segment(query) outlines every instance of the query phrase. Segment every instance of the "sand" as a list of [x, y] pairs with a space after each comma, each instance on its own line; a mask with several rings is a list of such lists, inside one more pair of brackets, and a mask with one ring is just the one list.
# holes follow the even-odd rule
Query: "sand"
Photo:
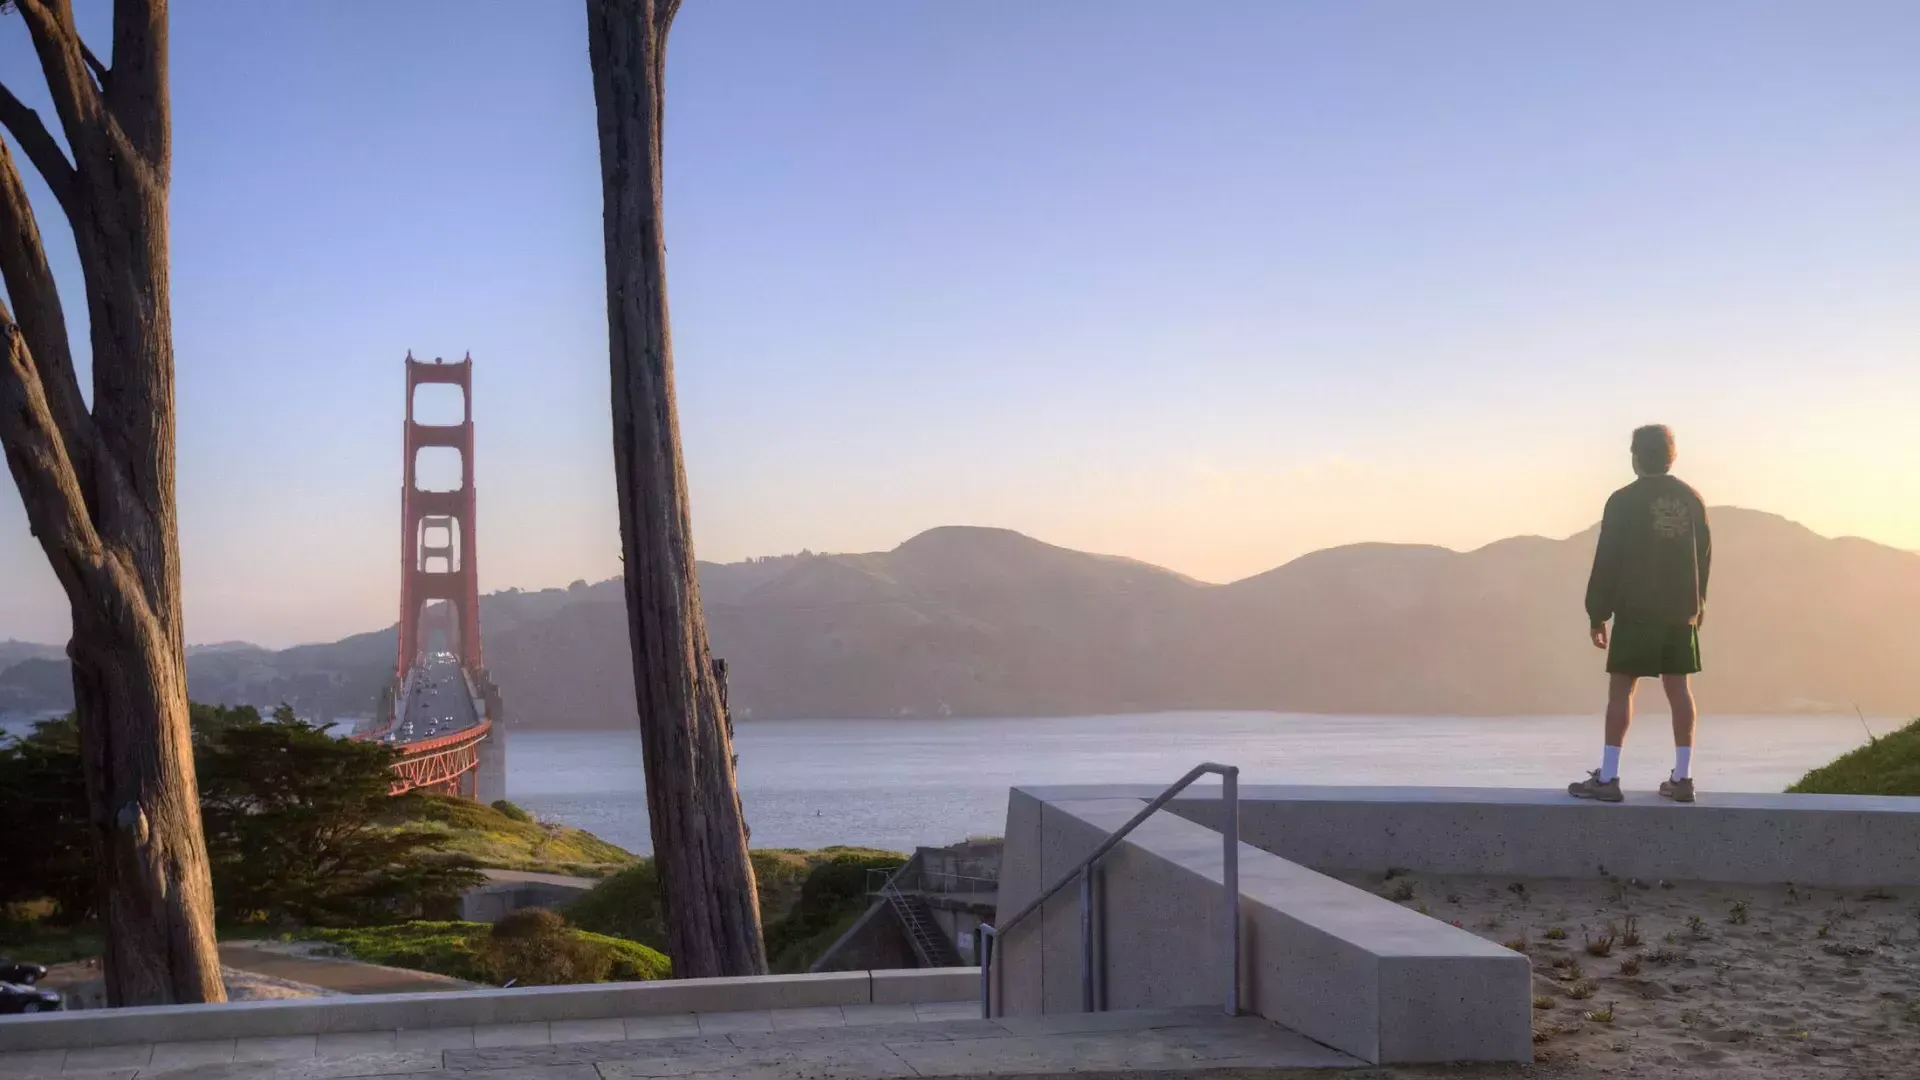
[[1846, 889], [1612, 880], [1545, 880], [1503, 876], [1377, 875], [1337, 877], [1531, 956], [1534, 972], [1536, 1072], [1587, 1076], [1774, 1076], [1830, 1073], [1852, 1077], [1920, 1077], [1920, 888]]

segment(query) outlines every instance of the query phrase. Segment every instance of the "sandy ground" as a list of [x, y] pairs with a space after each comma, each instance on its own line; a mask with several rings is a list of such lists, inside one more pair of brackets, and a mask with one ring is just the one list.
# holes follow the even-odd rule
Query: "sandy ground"
[[1777, 886], [1403, 874], [1392, 877], [1339, 875], [1344, 880], [1530, 955], [1534, 966], [1536, 1065], [1529, 1074], [1576, 1076], [1779, 1076], [1920, 1077], [1920, 888], [1832, 890]]

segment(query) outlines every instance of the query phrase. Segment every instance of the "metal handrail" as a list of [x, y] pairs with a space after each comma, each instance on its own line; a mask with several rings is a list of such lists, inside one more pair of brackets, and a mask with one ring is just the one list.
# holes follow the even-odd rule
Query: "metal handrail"
[[1228, 980], [1224, 1011], [1231, 1017], [1239, 1014], [1240, 972], [1240, 891], [1238, 883], [1239, 811], [1237, 767], [1208, 762], [1196, 766], [1115, 831], [1092, 852], [999, 927], [983, 923], [976, 928], [976, 951], [980, 966], [982, 1017], [992, 1019], [992, 960], [996, 942], [1078, 878], [1081, 885], [1081, 963], [1083, 1012], [1096, 1012], [1093, 971], [1093, 867], [1134, 830], [1203, 775], [1216, 774], [1222, 777], [1221, 797], [1224, 809], [1223, 848], [1223, 886], [1227, 909], [1226, 940]]

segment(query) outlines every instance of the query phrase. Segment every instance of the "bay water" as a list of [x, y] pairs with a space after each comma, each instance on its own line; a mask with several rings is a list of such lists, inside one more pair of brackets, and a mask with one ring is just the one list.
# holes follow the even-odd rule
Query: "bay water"
[[[1169, 784], [1202, 760], [1238, 765], [1244, 783], [1500, 786], [1561, 789], [1597, 765], [1602, 736], [1598, 717], [1383, 717], [1191, 712], [1063, 718], [769, 721], [740, 722], [736, 730], [740, 788], [754, 847], [816, 848], [845, 843], [903, 851], [1003, 833], [1008, 789], [1015, 785], [1105, 783]], [[538, 817], [577, 826], [638, 854], [650, 851], [639, 737], [636, 731], [514, 731], [508, 745], [508, 795]], [[1693, 768], [1704, 800], [1714, 792], [1778, 792], [1813, 768], [1907, 721], [1849, 716], [1704, 717], [1701, 722]], [[1623, 756], [1622, 778], [1629, 790], [1651, 790], [1672, 765], [1669, 719], [1663, 713], [1638, 716]]]

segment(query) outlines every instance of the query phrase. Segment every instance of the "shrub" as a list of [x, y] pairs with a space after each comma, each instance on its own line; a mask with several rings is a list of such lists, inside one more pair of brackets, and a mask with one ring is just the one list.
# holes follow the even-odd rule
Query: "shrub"
[[510, 820], [521, 823], [532, 824], [535, 820], [532, 815], [516, 804], [506, 799], [499, 799], [490, 804], [491, 808], [499, 812]]
[[574, 935], [563, 917], [554, 912], [538, 908], [518, 910], [499, 921], [475, 950], [480, 965], [498, 984], [512, 981], [520, 985], [558, 985], [604, 981], [613, 967], [613, 952], [603, 942]]

